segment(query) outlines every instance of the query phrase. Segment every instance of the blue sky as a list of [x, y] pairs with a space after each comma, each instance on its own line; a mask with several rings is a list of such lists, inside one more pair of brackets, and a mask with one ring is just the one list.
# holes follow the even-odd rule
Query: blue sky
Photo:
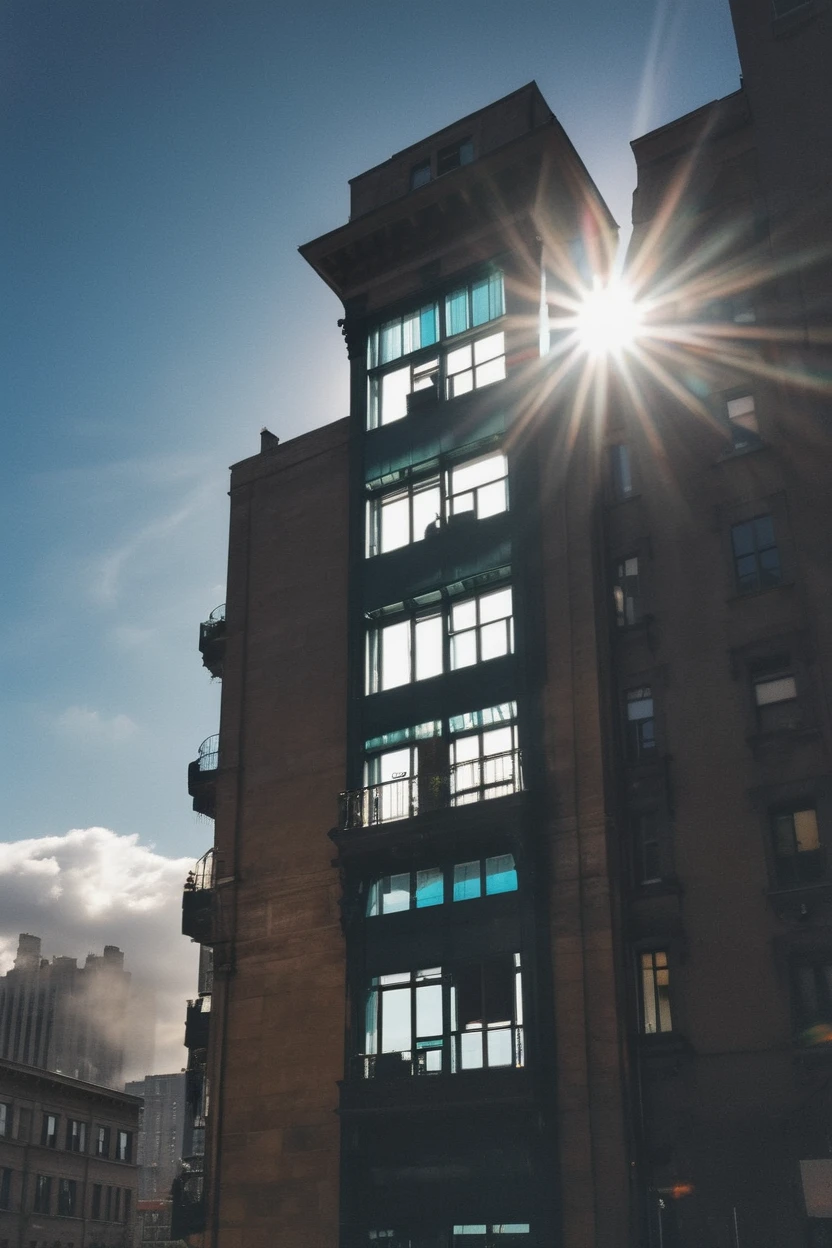
[[200, 666], [197, 625], [224, 596], [228, 465], [255, 452], [263, 423], [284, 439], [346, 414], [347, 370], [335, 299], [297, 254], [296, 246], [347, 220], [348, 179], [408, 144], [535, 78], [623, 226], [627, 222], [635, 173], [628, 140], [737, 87], [740, 77], [726, 0], [588, 0], [572, 6], [550, 0], [425, 0], [422, 4], [277, 0], [7, 0], [0, 13], [4, 228], [2, 233], [4, 440], [2, 498], [4, 550], [2, 747], [4, 839], [40, 838], [94, 826], [133, 836], [171, 858], [197, 857], [211, 841], [211, 828], [192, 813], [186, 790], [186, 764], [218, 722], [219, 691]]

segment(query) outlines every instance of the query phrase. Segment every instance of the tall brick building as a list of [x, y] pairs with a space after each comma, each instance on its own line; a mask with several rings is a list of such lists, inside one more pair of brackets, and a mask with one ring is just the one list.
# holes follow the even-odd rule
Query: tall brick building
[[[828, 241], [823, 172], [780, 132], [805, 124], [828, 136], [828, 85], [813, 61], [829, 50], [828, 4], [777, 4], [773, 16], [738, 0], [735, 18], [747, 87], [634, 143], [639, 179], [629, 273], [643, 312], [637, 340], [625, 355], [587, 349], [580, 300], [607, 277], [616, 228], [580, 160], [533, 83], [352, 180], [350, 222], [301, 250], [342, 301], [351, 375], [350, 417], [282, 445], [264, 430], [260, 453], [232, 469], [227, 610], [202, 626], [203, 659], [224, 681], [219, 741], [208, 743], [189, 773], [195, 808], [215, 817], [215, 853], [185, 893], [185, 931], [213, 949], [203, 1241], [215, 1248], [291, 1243], [299, 1248], [509, 1248], [819, 1246], [830, 1243], [828, 1074], [832, 976], [830, 722], [829, 424], [827, 399], [829, 292], [816, 245]], [[818, 177], [811, 197], [790, 186], [782, 162], [794, 150], [794, 178]], [[771, 118], [771, 65], [782, 75], [782, 112]], [[786, 84], [801, 73], [811, 86], [792, 99]]]

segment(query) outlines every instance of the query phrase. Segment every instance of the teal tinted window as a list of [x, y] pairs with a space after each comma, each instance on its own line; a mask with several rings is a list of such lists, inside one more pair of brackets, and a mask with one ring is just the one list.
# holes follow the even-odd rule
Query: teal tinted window
[[517, 872], [515, 866], [513, 855], [506, 854], [486, 858], [486, 894], [491, 895], [518, 890]]
[[442, 904], [444, 900], [444, 886], [443, 873], [440, 868], [421, 870], [416, 873], [416, 888], [415, 892], [416, 908], [424, 908]]

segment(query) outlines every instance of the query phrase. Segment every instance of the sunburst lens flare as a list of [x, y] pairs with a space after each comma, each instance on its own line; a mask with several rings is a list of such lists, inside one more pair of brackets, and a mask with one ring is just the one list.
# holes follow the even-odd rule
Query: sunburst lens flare
[[617, 355], [635, 343], [641, 324], [640, 310], [630, 290], [621, 282], [612, 282], [606, 285], [597, 284], [585, 295], [577, 315], [577, 333], [583, 349], [592, 356]]

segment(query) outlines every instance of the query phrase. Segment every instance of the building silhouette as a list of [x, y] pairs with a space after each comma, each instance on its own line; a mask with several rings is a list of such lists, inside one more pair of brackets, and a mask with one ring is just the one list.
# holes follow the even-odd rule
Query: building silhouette
[[123, 1078], [126, 1025], [130, 1001], [130, 974], [123, 969], [124, 955], [116, 946], [105, 946], [102, 955], [88, 954], [80, 969], [75, 958], [59, 956], [49, 961], [41, 957], [41, 938], [21, 933], [14, 965], [0, 980], [0, 1058], [50, 1070], [90, 1083], [120, 1088]]
[[627, 271], [641, 316], [627, 349], [590, 343], [584, 311], [608, 281], [616, 228], [585, 168], [533, 83], [351, 180], [351, 221], [300, 250], [343, 302], [351, 416], [284, 444], [264, 429], [259, 453], [232, 468], [227, 603], [200, 630], [204, 664], [223, 679], [221, 724], [188, 772], [195, 809], [215, 819], [215, 847], [183, 895], [183, 931], [213, 950], [204, 1198], [189, 1208], [204, 1245], [426, 1248], [825, 1247], [831, 1244], [832, 901], [830, 464], [829, 6], [777, 0], [771, 10], [736, 0], [734, 17], [746, 85], [737, 92], [634, 142], [638, 179]]
[[168, 1198], [182, 1158], [182, 1146], [185, 1117], [185, 1076], [183, 1072], [148, 1075], [142, 1080], [127, 1081], [124, 1092], [142, 1099], [138, 1134], [137, 1161], [139, 1168], [139, 1200], [151, 1202]]

